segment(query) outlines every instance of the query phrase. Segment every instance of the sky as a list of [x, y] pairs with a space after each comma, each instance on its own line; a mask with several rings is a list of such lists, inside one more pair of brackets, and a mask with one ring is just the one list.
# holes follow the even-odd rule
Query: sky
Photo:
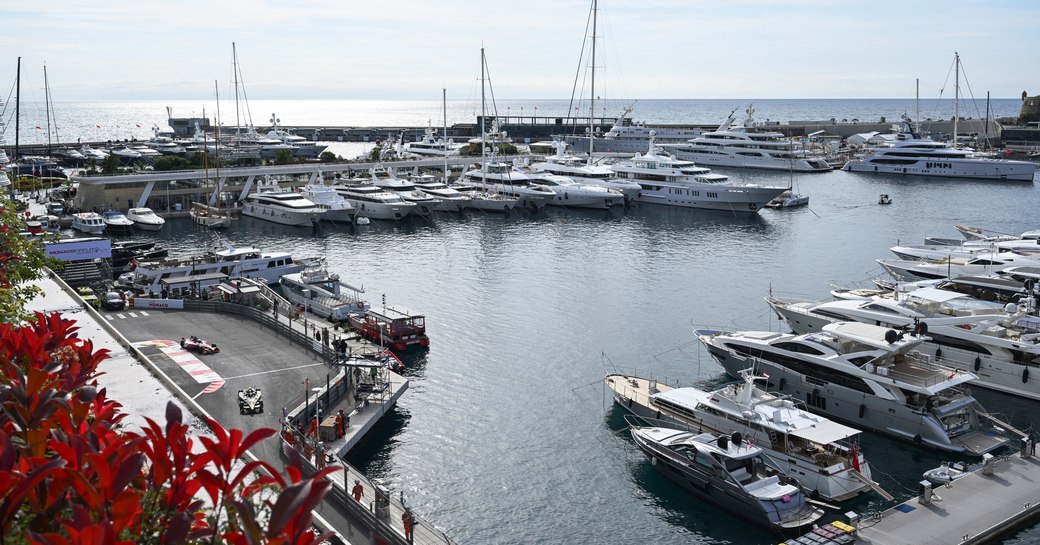
[[[443, 87], [456, 97], [480, 94], [480, 47], [484, 47], [496, 97], [510, 99], [558, 99], [570, 96], [589, 96], [588, 29], [591, 0], [348, 0], [154, 1], [0, 0], [0, 92], [5, 100], [12, 96], [17, 58], [21, 57], [23, 98], [42, 100], [44, 64], [53, 101], [101, 101], [212, 98], [216, 81], [223, 94], [234, 90], [232, 41], [236, 46], [242, 81], [250, 99], [439, 99]], [[596, 96], [618, 99], [815, 98], [913, 98], [917, 79], [922, 97], [953, 97], [953, 52], [960, 52], [964, 81], [974, 95], [1007, 98], [1040, 94], [1040, 1], [886, 0], [858, 1], [833, 0], [599, 0], [596, 37]]]

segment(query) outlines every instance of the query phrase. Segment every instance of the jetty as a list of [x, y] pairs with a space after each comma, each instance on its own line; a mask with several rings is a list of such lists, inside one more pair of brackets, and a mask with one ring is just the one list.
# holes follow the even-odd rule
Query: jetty
[[945, 485], [937, 486], [925, 479], [918, 483], [918, 495], [883, 511], [864, 515], [851, 511], [845, 514], [847, 524], [833, 523], [842, 528], [851, 528], [851, 532], [829, 535], [825, 532], [814, 532], [798, 538], [785, 541], [780, 545], [840, 545], [852, 543], [868, 545], [980, 545], [992, 542], [1040, 517], [1040, 489], [1035, 485], [1040, 476], [1040, 460], [1035, 455], [1035, 445], [1028, 439], [1023, 439], [1019, 453], [996, 457], [990, 454], [984, 455], [981, 467]]

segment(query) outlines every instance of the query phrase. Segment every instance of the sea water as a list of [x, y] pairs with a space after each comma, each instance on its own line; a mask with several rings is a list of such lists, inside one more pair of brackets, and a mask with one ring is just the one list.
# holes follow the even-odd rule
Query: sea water
[[[973, 225], [1015, 234], [1038, 227], [1035, 212], [1040, 195], [1034, 183], [934, 179], [853, 173], [794, 174], [715, 169], [737, 180], [787, 186], [811, 197], [809, 207], [736, 214], [652, 206], [602, 212], [548, 209], [535, 214], [490, 215], [479, 213], [355, 227], [325, 224], [319, 232], [243, 218], [225, 235], [234, 242], [267, 248], [292, 248], [296, 256], [325, 255], [329, 268], [350, 284], [363, 286], [370, 302], [401, 306], [425, 313], [431, 350], [406, 358], [411, 388], [348, 459], [373, 478], [381, 478], [423, 517], [463, 544], [645, 543], [768, 544], [783, 540], [696, 499], [656, 472], [630, 439], [621, 412], [601, 383], [606, 372], [632, 372], [664, 381], [713, 387], [728, 379], [691, 334], [695, 326], [785, 330], [762, 299], [768, 293], [827, 299], [832, 285], [866, 285], [882, 271], [874, 259], [894, 257], [887, 248], [898, 243], [921, 244], [925, 236], [958, 237], [954, 224]], [[876, 481], [902, 500], [915, 494], [922, 472], [950, 457], [867, 432], [861, 442]], [[868, 117], [871, 101], [775, 101], [777, 114], [766, 113], [768, 101], [757, 101], [762, 117], [792, 118]], [[974, 388], [983, 405], [1025, 429], [1040, 417], [1039, 403]], [[295, 113], [288, 102], [277, 107], [286, 123], [306, 124], [322, 118], [344, 124], [376, 116], [314, 104]], [[157, 236], [176, 253], [196, 252], [212, 235], [178, 218]], [[873, 495], [842, 507], [865, 513], [889, 505]], [[425, 124], [415, 104], [407, 103], [397, 123]], [[1040, 541], [1040, 528], [1029, 528], [1004, 542], [1019, 544]], [[701, 101], [689, 101], [687, 122], [720, 120], [717, 115], [696, 115]], [[892, 195], [893, 205], [876, 205], [880, 193]], [[437, 116], [440, 104], [430, 101], [428, 116]], [[675, 120], [646, 110], [646, 119]], [[742, 101], [726, 101], [724, 115]]]

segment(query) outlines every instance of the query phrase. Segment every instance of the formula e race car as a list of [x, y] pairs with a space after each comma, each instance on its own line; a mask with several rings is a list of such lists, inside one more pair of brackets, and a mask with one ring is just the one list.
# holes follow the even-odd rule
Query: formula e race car
[[186, 350], [200, 353], [205, 355], [214, 354], [220, 351], [216, 344], [208, 342], [193, 335], [186, 339], [183, 336], [180, 340], [180, 346]]
[[254, 387], [249, 387], [238, 391], [238, 401], [240, 410], [240, 414], [255, 414], [263, 412], [263, 401], [261, 389]]

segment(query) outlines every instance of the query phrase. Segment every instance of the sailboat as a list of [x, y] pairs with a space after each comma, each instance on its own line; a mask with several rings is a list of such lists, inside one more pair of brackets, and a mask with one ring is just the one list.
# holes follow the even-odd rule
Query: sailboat
[[[508, 212], [515, 208], [520, 199], [514, 196], [509, 196], [496, 191], [491, 191], [478, 184], [456, 183], [452, 187], [469, 198], [468, 208], [485, 211]], [[487, 135], [486, 130], [486, 104], [484, 84], [485, 60], [483, 47], [481, 49], [481, 80], [482, 84], [481, 95], [481, 142], [484, 142]], [[487, 173], [487, 148], [481, 143], [481, 173]]]
[[[228, 211], [224, 210], [220, 207], [222, 196], [220, 173], [220, 152], [219, 93], [217, 91], [217, 115], [218, 119], [216, 133], [216, 153], [214, 153], [216, 169], [216, 206], [210, 205], [214, 200], [214, 196], [207, 196], [207, 202], [194, 202], [189, 214], [194, 224], [213, 229], [220, 229], [229, 227], [233, 218]], [[209, 188], [208, 159], [204, 155], [206, 187], [207, 193]]]

